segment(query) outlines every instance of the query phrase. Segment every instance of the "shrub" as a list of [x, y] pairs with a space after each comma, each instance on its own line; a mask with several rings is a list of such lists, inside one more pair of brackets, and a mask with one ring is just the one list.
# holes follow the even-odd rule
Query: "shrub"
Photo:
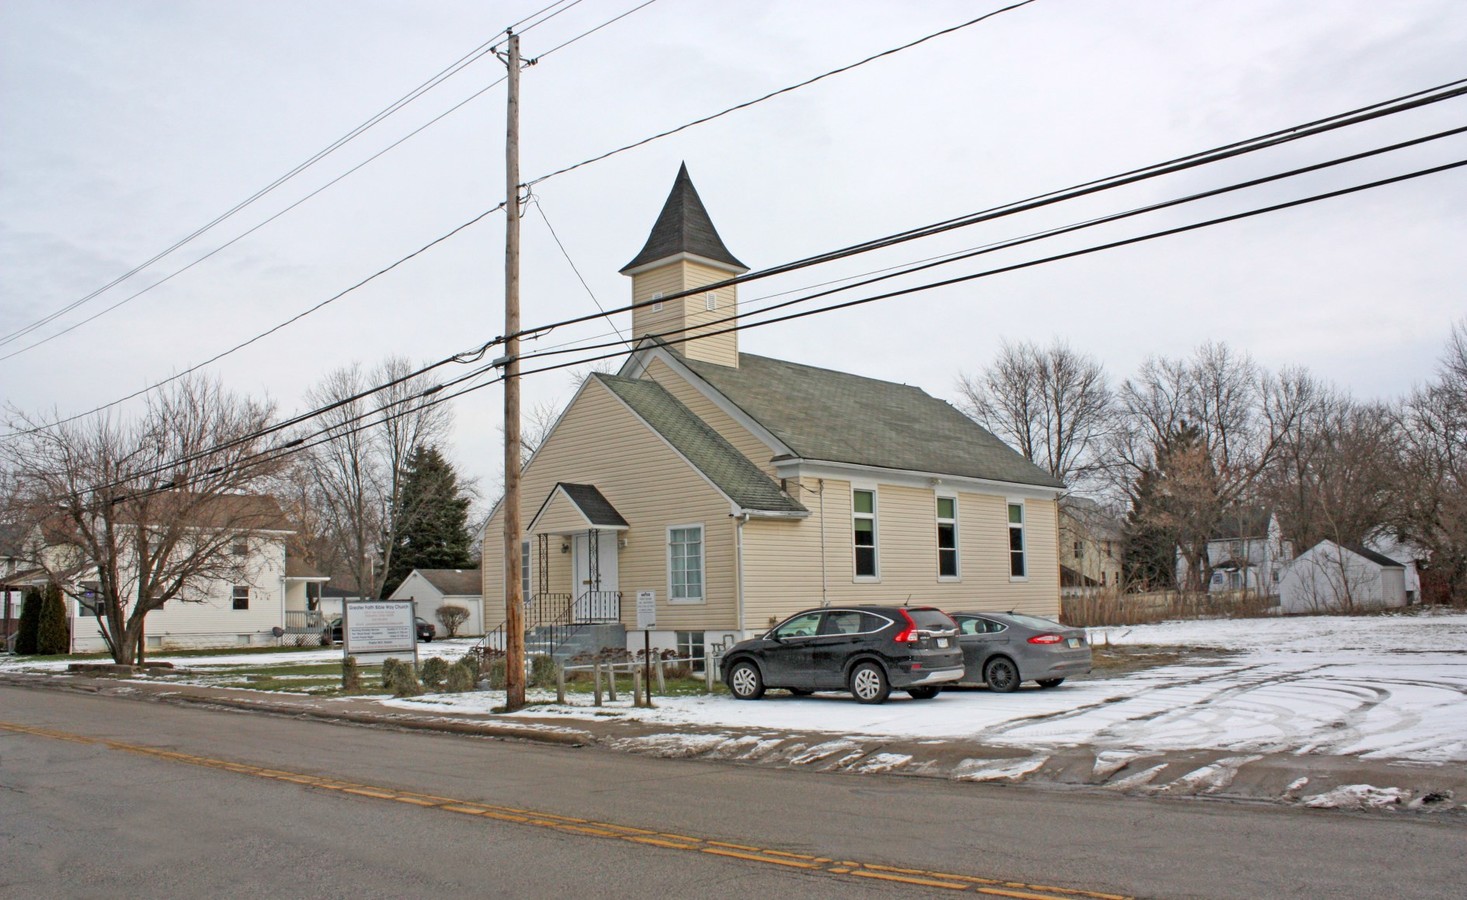
[[459, 693], [473, 690], [477, 681], [477, 666], [471, 663], [469, 658], [465, 658], [448, 667], [445, 682], [445, 691], [453, 693]]
[[41, 593], [33, 587], [25, 592], [22, 602], [17, 635], [14, 647], [14, 653], [27, 655], [36, 654], [38, 649], [38, 640], [42, 601]]
[[449, 664], [443, 659], [439, 657], [431, 657], [421, 664], [421, 679], [424, 687], [430, 691], [442, 691], [449, 669]]
[[66, 611], [60, 587], [54, 583], [47, 585], [41, 605], [37, 637], [37, 652], [46, 655], [66, 654], [70, 649], [70, 637]]
[[457, 664], [463, 666], [470, 675], [473, 682], [477, 682], [480, 676], [483, 665], [482, 657], [478, 653], [472, 652], [468, 652], [460, 659]]
[[343, 661], [342, 670], [342, 686], [345, 691], [359, 691], [361, 687], [361, 673], [356, 658], [348, 655]]
[[506, 686], [506, 658], [498, 657], [489, 661], [488, 667], [482, 674], [487, 681], [490, 690], [503, 690]]
[[465, 607], [450, 604], [439, 607], [435, 614], [437, 619], [446, 629], [448, 638], [456, 637], [457, 630], [470, 616], [470, 611]]
[[389, 658], [384, 661], [382, 668], [382, 687], [392, 692], [394, 696], [401, 697], [417, 696], [423, 694], [423, 688], [411, 663], [394, 658]]
[[530, 674], [529, 682], [531, 686], [539, 688], [551, 688], [555, 686], [557, 679], [558, 665], [552, 656], [542, 654], [531, 657]]

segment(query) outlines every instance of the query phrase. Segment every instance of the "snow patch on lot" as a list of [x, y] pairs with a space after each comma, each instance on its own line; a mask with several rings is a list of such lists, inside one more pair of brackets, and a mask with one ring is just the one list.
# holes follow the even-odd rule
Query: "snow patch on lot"
[[1395, 787], [1383, 788], [1362, 784], [1342, 786], [1326, 792], [1308, 797], [1303, 800], [1303, 806], [1314, 808], [1379, 809], [1400, 805], [1410, 798], [1410, 792]]

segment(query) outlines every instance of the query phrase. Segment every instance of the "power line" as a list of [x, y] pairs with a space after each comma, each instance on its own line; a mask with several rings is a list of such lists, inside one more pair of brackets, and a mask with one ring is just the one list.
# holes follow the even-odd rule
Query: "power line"
[[[1458, 80], [1298, 125], [1069, 187], [891, 234], [664, 296], [661, 302], [683, 298], [693, 294], [749, 282], [987, 222], [1131, 184], [1236, 157], [1357, 124], [1467, 95], [1467, 78]], [[578, 324], [601, 316], [587, 315], [520, 333], [525, 336], [563, 325]], [[658, 301], [649, 300], [609, 310], [608, 314], [632, 310]], [[532, 186], [545, 178], [529, 182]]]
[[[316, 163], [342, 147], [476, 61], [494, 50], [496, 45], [491, 41], [483, 43], [316, 153], [284, 174], [173, 244], [100, 287], [25, 327], [0, 338], [0, 346], [11, 342], [81, 306], [183, 247], [267, 195]], [[318, 193], [319, 189], [302, 199], [308, 199]], [[295, 208], [302, 200], [288, 207], [285, 211]], [[345, 174], [356, 171], [359, 165]], [[328, 187], [339, 179], [328, 182]], [[250, 234], [260, 226], [245, 233]], [[265, 221], [272, 221], [278, 214]]]
[[850, 71], [882, 58], [893, 55], [940, 37], [972, 26], [999, 15], [1030, 4], [1037, 0], [1020, 0], [1020, 1], [959, 24], [937, 31], [902, 45], [890, 48], [853, 63], [837, 68], [690, 122], [557, 170], [529, 181], [525, 186], [530, 187], [541, 182], [700, 125], [845, 72]]
[[528, 65], [533, 65], [552, 54], [632, 14], [641, 10], [657, 1], [655, 0], [646, 0], [641, 4], [578, 35], [534, 57], [528, 61]]
[[188, 375], [260, 340], [333, 303], [480, 221], [492, 213], [504, 209], [504, 204], [489, 209], [343, 290], [286, 320], [212, 357], [137, 391], [87, 411], [28, 429], [14, 431], [0, 435], [0, 439], [11, 438], [68, 423], [105, 410], [154, 390]]
[[[662, 335], [657, 336], [668, 345], [775, 324], [932, 290], [1110, 250], [1280, 211], [1402, 182], [1467, 166], [1467, 158], [1390, 177], [1213, 218], [972, 273], [848, 300], [757, 322], [736, 322], [727, 328], [669, 339]], [[430, 398], [421, 405], [388, 418], [395, 418], [503, 381], [504, 376], [448, 395], [438, 396], [447, 388], [480, 376], [492, 369], [503, 367], [507, 361], [500, 359], [474, 371], [418, 393], [415, 397]], [[298, 452], [307, 442], [339, 428], [341, 423], [335, 423], [306, 436], [297, 438], [285, 445], [263, 451], [245, 459]], [[166, 465], [134, 474], [128, 479], [109, 483], [96, 489], [124, 486], [128, 480], [164, 473], [181, 465], [205, 458], [216, 449], [185, 457]], [[549, 365], [522, 372], [520, 378], [621, 356], [624, 350]], [[347, 420], [353, 422], [416, 398], [407, 398]], [[350, 401], [342, 401], [320, 411], [304, 414], [296, 420], [308, 419]], [[217, 449], [226, 449], [250, 438], [246, 436]], [[377, 388], [357, 395], [357, 399], [383, 389]], [[254, 434], [260, 437], [277, 429], [273, 427]], [[536, 354], [527, 354], [521, 360], [538, 358]], [[480, 352], [497, 343], [491, 340]]]
[[529, 198], [544, 222], [554, 241], [579, 281], [596, 307], [602, 311], [608, 322], [621, 340], [629, 345], [629, 342], [606, 313], [604, 307], [594, 293], [565, 247], [549, 220], [538, 197], [532, 194]]

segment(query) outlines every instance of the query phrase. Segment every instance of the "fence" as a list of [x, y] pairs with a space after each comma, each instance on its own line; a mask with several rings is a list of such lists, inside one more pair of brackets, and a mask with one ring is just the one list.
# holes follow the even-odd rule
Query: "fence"
[[1234, 618], [1260, 617], [1277, 613], [1279, 598], [1262, 595], [1254, 591], [1238, 590], [1206, 593], [1169, 591], [1125, 594], [1109, 592], [1080, 597], [1061, 597], [1061, 620], [1067, 625], [1081, 627], [1145, 624], [1175, 619]]

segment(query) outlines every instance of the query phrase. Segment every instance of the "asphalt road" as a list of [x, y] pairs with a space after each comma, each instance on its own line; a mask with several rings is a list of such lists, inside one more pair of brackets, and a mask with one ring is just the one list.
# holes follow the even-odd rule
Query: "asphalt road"
[[562, 897], [754, 895], [814, 897], [950, 895], [954, 888], [1013, 896], [1080, 896], [1076, 890], [1150, 897], [1457, 897], [1467, 876], [1462, 820], [1072, 793], [905, 777], [832, 775], [358, 727], [48, 691], [0, 687], [0, 897], [407, 897], [462, 892]]

